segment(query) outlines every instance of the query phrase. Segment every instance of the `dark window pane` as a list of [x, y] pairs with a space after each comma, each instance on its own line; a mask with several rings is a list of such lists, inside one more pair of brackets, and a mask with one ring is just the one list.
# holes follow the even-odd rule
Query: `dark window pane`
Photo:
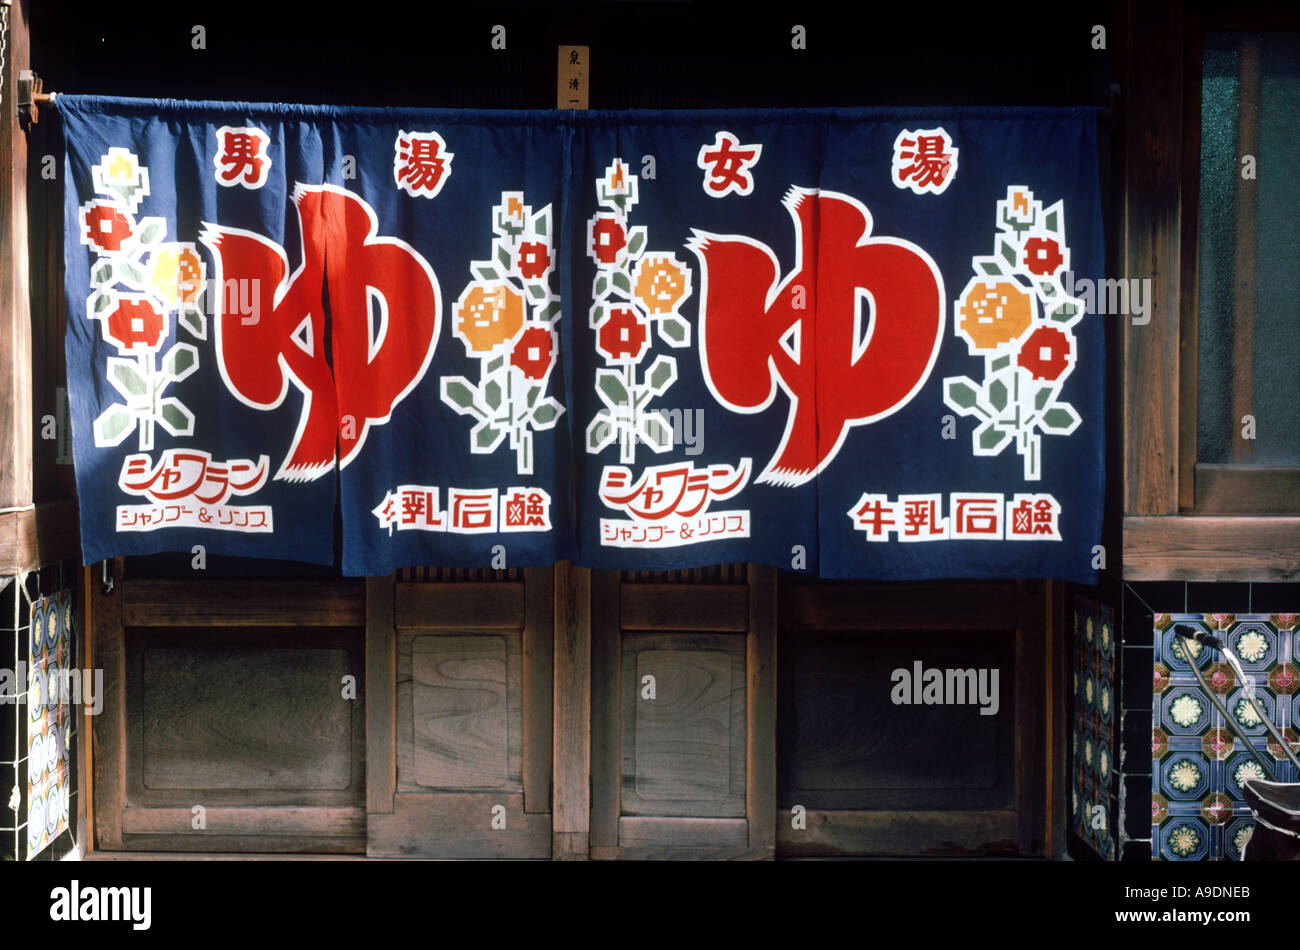
[[[1202, 140], [1200, 162], [1197, 393], [1197, 458], [1198, 462], [1300, 465], [1300, 187], [1300, 152], [1294, 139], [1300, 126], [1300, 34], [1210, 33], [1205, 37], [1202, 92]], [[1244, 439], [1242, 417], [1255, 417], [1255, 440]], [[1253, 156], [1255, 178], [1243, 178], [1243, 157]]]

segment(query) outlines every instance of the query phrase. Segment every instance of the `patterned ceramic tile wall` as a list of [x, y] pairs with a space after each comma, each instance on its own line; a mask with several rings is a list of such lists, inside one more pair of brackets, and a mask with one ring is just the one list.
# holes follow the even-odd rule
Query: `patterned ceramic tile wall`
[[1082, 596], [1076, 596], [1073, 611], [1073, 696], [1071, 825], [1076, 835], [1099, 855], [1109, 861], [1115, 857], [1115, 820], [1118, 802], [1114, 778], [1117, 751], [1116, 636], [1113, 612], [1109, 606]]
[[1158, 860], [1238, 860], [1254, 825], [1242, 797], [1241, 783], [1253, 777], [1264, 778], [1263, 771], [1199, 687], [1187, 661], [1195, 661], [1210, 686], [1274, 770], [1278, 781], [1300, 782], [1300, 775], [1272, 740], [1244, 696], [1243, 687], [1219, 653], [1176, 635], [1175, 626], [1191, 625], [1220, 638], [1236, 653], [1263, 709], [1295, 750], [1300, 709], [1300, 614], [1189, 614], [1154, 614], [1154, 688], [1152, 722], [1152, 856]]
[[67, 584], [72, 565], [57, 564], [19, 576], [0, 578], [0, 631], [4, 640], [0, 655], [0, 667], [5, 673], [0, 690], [10, 701], [0, 704], [0, 860], [57, 860], [76, 850], [77, 798], [74, 755], [80, 724], [81, 708], [57, 702], [52, 706], [31, 701], [32, 669], [55, 666], [78, 670], [76, 613]]

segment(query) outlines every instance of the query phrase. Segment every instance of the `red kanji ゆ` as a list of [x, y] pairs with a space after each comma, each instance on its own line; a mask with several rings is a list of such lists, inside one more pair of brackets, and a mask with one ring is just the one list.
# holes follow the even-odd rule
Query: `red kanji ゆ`
[[[776, 252], [754, 239], [695, 232], [687, 245], [700, 259], [706, 298], [700, 304], [701, 359], [706, 384], [719, 403], [736, 412], [753, 413], [767, 409], [780, 386], [791, 402], [781, 441], [757, 481], [795, 487], [810, 480], [836, 456], [851, 427], [876, 421], [897, 411], [916, 395], [932, 369], [940, 344], [944, 318], [942, 279], [934, 262], [922, 249], [902, 239], [873, 237], [870, 212], [848, 195], [793, 188], [783, 201], [795, 224], [796, 269], [782, 278]], [[864, 336], [864, 297], [872, 298], [870, 333]]]
[[720, 198], [734, 192], [743, 196], [751, 193], [754, 185], [753, 178], [748, 172], [759, 160], [762, 150], [762, 144], [741, 145], [735, 135], [726, 131], [718, 131], [714, 143], [701, 146], [697, 159], [697, 165], [706, 172], [702, 183], [705, 193], [712, 197]]
[[215, 178], [219, 185], [231, 187], [237, 184], [250, 189], [260, 189], [266, 182], [271, 165], [271, 160], [268, 155], [269, 137], [263, 130], [253, 127], [236, 128], [224, 126], [217, 130], [218, 150], [214, 156]]
[[[216, 286], [234, 285], [252, 306], [251, 314], [231, 305], [221, 294], [216, 339], [217, 358], [224, 384], [243, 404], [268, 411], [280, 406], [291, 383], [304, 393], [299, 424], [276, 479], [312, 480], [331, 470], [337, 453], [340, 468], [346, 466], [363, 445], [370, 426], [386, 424], [395, 405], [411, 391], [427, 369], [437, 342], [441, 308], [436, 277], [426, 261], [404, 241], [379, 236], [375, 211], [358, 196], [333, 185], [297, 185], [293, 194], [302, 236], [301, 265], [290, 275], [287, 256], [280, 246], [252, 232], [209, 225], [199, 235], [214, 257]], [[389, 318], [381, 343], [374, 346], [371, 327], [372, 297], [379, 294]], [[327, 285], [332, 325], [329, 347], [333, 364], [327, 358], [323, 294]]]
[[437, 132], [411, 132], [399, 131], [395, 144], [394, 177], [396, 184], [409, 195], [431, 198], [438, 194], [451, 172], [451, 161], [455, 154], [446, 150], [446, 143]]
[[901, 131], [894, 143], [894, 152], [892, 164], [892, 180], [897, 187], [909, 189], [917, 194], [927, 193], [940, 194], [947, 188], [956, 175], [959, 149], [952, 148], [952, 139], [943, 128]]

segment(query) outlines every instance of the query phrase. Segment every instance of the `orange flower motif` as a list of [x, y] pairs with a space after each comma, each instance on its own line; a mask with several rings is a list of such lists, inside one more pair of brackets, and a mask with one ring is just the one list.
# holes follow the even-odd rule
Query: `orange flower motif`
[[973, 343], [977, 350], [993, 349], [1005, 342], [1018, 338], [1029, 326], [1033, 318], [1033, 299], [1013, 282], [975, 279], [968, 286], [958, 307], [961, 318], [961, 328]]
[[154, 258], [151, 286], [165, 303], [172, 305], [194, 301], [202, 291], [203, 276], [202, 263], [196, 252], [186, 247], [169, 246], [160, 249]]
[[458, 303], [457, 315], [458, 319], [457, 330], [471, 352], [486, 353], [514, 337], [523, 326], [524, 306], [522, 295], [503, 281], [486, 284], [473, 284], [466, 288]]
[[672, 255], [647, 255], [637, 262], [635, 282], [635, 296], [651, 314], [671, 313], [688, 291], [687, 276], [685, 271]]

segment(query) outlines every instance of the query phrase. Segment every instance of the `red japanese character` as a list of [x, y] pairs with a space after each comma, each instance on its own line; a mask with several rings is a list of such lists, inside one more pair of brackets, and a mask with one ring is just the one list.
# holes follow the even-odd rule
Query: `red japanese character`
[[796, 227], [796, 269], [782, 280], [775, 252], [750, 238], [721, 237], [696, 231], [687, 246], [699, 257], [707, 293], [700, 305], [701, 360], [707, 385], [719, 402], [736, 412], [757, 413], [769, 407], [780, 386], [789, 395], [790, 405], [782, 440], [757, 481], [792, 486], [809, 481], [835, 457], [850, 428], [886, 417], [908, 403], [928, 377], [940, 346], [945, 311], [941, 275], [931, 258], [920, 248], [897, 238], [869, 238], [872, 222], [868, 209], [847, 195], [795, 188], [784, 199]]
[[943, 128], [901, 131], [895, 140], [892, 170], [894, 184], [900, 188], [907, 188], [917, 194], [928, 193], [936, 194], [943, 193], [954, 178], [957, 168], [958, 149], [952, 148], [952, 139]]
[[[370, 425], [386, 423], [393, 408], [423, 378], [437, 342], [441, 308], [437, 279], [426, 261], [405, 242], [377, 236], [375, 212], [360, 197], [332, 185], [299, 185], [294, 192], [303, 244], [302, 263], [290, 276], [284, 250], [266, 238], [245, 231], [207, 225], [199, 237], [215, 257], [217, 286], [241, 288], [237, 296], [251, 299], [251, 314], [220, 301], [215, 343], [219, 367], [228, 389], [245, 404], [267, 410], [280, 406], [291, 383], [303, 392], [304, 400], [294, 439], [275, 479], [311, 480], [331, 469], [337, 440], [340, 467], [346, 466], [363, 444]], [[372, 295], [381, 296], [389, 319], [377, 347], [371, 332]], [[326, 358], [323, 288], [327, 280], [332, 322], [332, 369]]]
[[214, 155], [215, 177], [218, 184], [228, 187], [238, 184], [251, 189], [261, 188], [266, 182], [271, 164], [268, 154], [269, 136], [263, 130], [253, 127], [235, 128], [224, 126], [216, 130], [220, 150]]
[[395, 144], [394, 177], [396, 184], [409, 195], [432, 198], [439, 193], [451, 171], [451, 161], [455, 154], [447, 151], [445, 140], [436, 132], [423, 133], [399, 131]]
[[760, 160], [762, 144], [741, 145], [735, 135], [726, 131], [718, 131], [714, 143], [702, 146], [697, 157], [697, 166], [705, 171], [703, 187], [706, 194], [719, 198], [733, 192], [743, 195], [750, 195], [754, 184], [752, 176], [746, 173]]

